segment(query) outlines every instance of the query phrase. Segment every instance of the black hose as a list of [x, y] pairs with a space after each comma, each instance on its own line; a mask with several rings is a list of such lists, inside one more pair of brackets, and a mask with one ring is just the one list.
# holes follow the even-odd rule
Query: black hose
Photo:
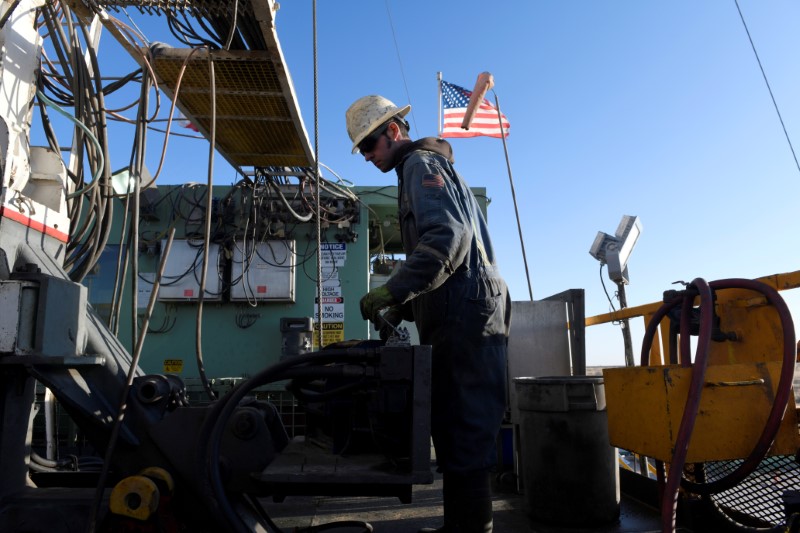
[[227, 524], [231, 531], [248, 533], [249, 529], [243, 523], [229, 502], [222, 483], [219, 465], [220, 446], [223, 432], [231, 415], [244, 397], [255, 388], [283, 379], [284, 371], [293, 367], [314, 363], [318, 364], [346, 360], [350, 362], [363, 362], [377, 356], [378, 349], [350, 348], [346, 349], [333, 349], [290, 357], [263, 370], [248, 380], [240, 383], [224, 397], [217, 401], [211, 409], [201, 429], [198, 441], [197, 460], [197, 469], [200, 486], [200, 493], [221, 524]]
[[61, 468], [72, 465], [75, 465], [77, 461], [75, 458], [66, 458], [58, 460], [52, 460], [45, 458], [41, 456], [35, 451], [31, 451], [30, 456], [31, 461], [36, 463], [39, 465], [50, 468]]

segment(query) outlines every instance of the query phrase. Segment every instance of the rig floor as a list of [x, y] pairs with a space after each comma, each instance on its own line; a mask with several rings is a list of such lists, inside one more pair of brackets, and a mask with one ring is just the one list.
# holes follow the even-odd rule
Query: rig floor
[[[433, 485], [416, 485], [413, 490], [413, 504], [402, 504], [398, 498], [292, 496], [277, 504], [268, 498], [260, 501], [277, 526], [286, 531], [340, 521], [358, 520], [370, 523], [375, 533], [414, 533], [422, 527], [439, 527], [441, 523], [441, 475], [436, 473]], [[657, 511], [634, 500], [623, 497], [621, 504], [621, 517], [618, 523], [589, 528], [560, 527], [535, 523], [527, 515], [525, 496], [503, 487], [495, 487], [493, 493], [494, 533], [585, 533], [589, 532], [606, 533], [631, 533], [660, 532], [660, 525]], [[357, 532], [359, 528], [343, 528], [336, 531]]]

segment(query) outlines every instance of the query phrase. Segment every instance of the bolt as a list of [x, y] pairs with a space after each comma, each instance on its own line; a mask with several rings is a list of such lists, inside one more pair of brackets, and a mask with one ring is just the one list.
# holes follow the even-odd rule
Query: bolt
[[258, 421], [255, 414], [252, 409], [246, 408], [238, 411], [235, 416], [232, 427], [233, 434], [243, 440], [248, 440], [253, 438], [258, 432]]

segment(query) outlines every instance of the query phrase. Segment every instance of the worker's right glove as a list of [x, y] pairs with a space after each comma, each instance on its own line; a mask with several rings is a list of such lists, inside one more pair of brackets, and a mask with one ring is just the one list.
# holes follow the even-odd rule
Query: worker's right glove
[[379, 313], [379, 318], [378, 323], [374, 325], [378, 330], [381, 339], [385, 341], [395, 332], [395, 330], [403, 320], [403, 314], [402, 307], [398, 305], [389, 307], [383, 314]]

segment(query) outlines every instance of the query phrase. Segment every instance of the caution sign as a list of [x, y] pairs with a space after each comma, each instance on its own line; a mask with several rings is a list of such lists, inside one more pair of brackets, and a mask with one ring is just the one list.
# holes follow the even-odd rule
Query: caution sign
[[[326, 346], [333, 343], [344, 341], [344, 322], [323, 322], [322, 326], [323, 346]], [[319, 349], [318, 341], [319, 337], [319, 323], [314, 323], [313, 328], [313, 346], [314, 350]]]
[[163, 362], [163, 373], [181, 373], [183, 368], [183, 359], [164, 359]]

